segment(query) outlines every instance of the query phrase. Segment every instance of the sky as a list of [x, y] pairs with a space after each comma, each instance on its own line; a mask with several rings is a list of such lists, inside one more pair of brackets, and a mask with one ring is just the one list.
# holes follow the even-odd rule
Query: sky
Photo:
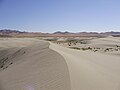
[[91, 32], [95, 31], [99, 32], [110, 31], [120, 31], [120, 0], [0, 0], [0, 29], [14, 29], [23, 31], [38, 32], [51, 32], [60, 31], [79, 32], [85, 32], [83, 31]]

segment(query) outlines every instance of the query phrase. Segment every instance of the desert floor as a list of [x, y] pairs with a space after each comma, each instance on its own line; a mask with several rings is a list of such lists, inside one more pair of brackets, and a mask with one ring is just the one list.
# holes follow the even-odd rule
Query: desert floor
[[[0, 39], [0, 90], [119, 90], [120, 88], [120, 58], [119, 51], [120, 39], [118, 38], [108, 37], [106, 38], [98, 38], [90, 40], [85, 46], [89, 47], [88, 46], [93, 48], [93, 50], [81, 50], [71, 49], [67, 46], [45, 41], [37, 39], [27, 38], [5, 38]], [[102, 47], [102, 51], [94, 52], [94, 48], [98, 48], [99, 45], [100, 50]], [[81, 47], [81, 46], [77, 44], [73, 46], [76, 47]], [[106, 52], [105, 53], [106, 48], [110, 50]], [[83, 47], [81, 48], [85, 48], [87, 47]]]

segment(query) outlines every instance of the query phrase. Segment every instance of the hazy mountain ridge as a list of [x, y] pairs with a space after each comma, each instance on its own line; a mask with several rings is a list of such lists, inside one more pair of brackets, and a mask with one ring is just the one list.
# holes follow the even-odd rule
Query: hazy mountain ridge
[[75, 33], [66, 31], [65, 32], [59, 31], [57, 31], [53, 33], [48, 33], [34, 32], [28, 32], [17, 30], [6, 29], [2, 29], [1, 31], [0, 29], [0, 37], [9, 37], [20, 36], [20, 37], [24, 36], [25, 38], [25, 36], [30, 37], [28, 36], [32, 37], [30, 36], [37, 36], [35, 37], [40, 36], [77, 36], [75, 37], [80, 36], [110, 36], [108, 35], [116, 36], [120, 36], [120, 32], [113, 32], [115, 31], [107, 32], [100, 32], [102, 33], [94, 32], [79, 32]]
[[1, 31], [0, 29], [0, 33], [6, 34], [15, 33], [28, 33], [24, 31], [24, 32], [17, 30], [4, 29], [2, 29]]
[[116, 32], [112, 31], [108, 32], [99, 32], [101, 33], [95, 32], [82, 32], [76, 33], [65, 31], [66, 32], [59, 31], [57, 31], [52, 34], [120, 34], [120, 32]]

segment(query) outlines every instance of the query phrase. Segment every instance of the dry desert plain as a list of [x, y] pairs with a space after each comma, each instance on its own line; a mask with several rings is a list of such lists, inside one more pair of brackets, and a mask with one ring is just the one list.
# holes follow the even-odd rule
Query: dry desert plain
[[38, 38], [0, 38], [0, 90], [120, 90], [120, 38], [118, 37], [106, 37], [104, 38], [92, 38], [86, 39], [74, 38], [70, 39], [60, 38], [55, 41], [50, 41], [42, 40]]

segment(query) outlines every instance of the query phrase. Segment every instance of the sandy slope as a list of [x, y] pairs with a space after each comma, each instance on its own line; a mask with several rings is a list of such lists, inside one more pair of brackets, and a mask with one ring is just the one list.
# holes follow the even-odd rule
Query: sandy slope
[[108, 37], [104, 38], [101, 38], [93, 39], [89, 41], [88, 46], [97, 47], [104, 47], [102, 48], [107, 47], [112, 47], [116, 45], [120, 45], [120, 39], [119, 41], [120, 38], [114, 37]]
[[0, 39], [0, 49], [1, 47], [0, 54], [0, 61], [2, 60], [4, 62], [0, 62], [0, 65], [1, 64], [5, 64], [2, 68], [0, 72], [0, 90], [70, 90], [70, 82], [68, 69], [65, 61], [61, 55], [54, 51], [49, 49], [49, 43], [35, 39], [25, 38], [17, 39]]
[[105, 55], [98, 53], [90, 52], [75, 50], [63, 47], [56, 44], [50, 43], [50, 48], [56, 51], [62, 55], [65, 59], [69, 68], [71, 84], [71, 90], [120, 90], [120, 58], [116, 56]]
[[[0, 90], [120, 90], [120, 58], [117, 56], [105, 55], [103, 54], [86, 51], [82, 51], [71, 49], [57, 45], [57, 44], [50, 43], [50, 47], [48, 42], [37, 40], [39, 39], [23, 38], [19, 38], [21, 39], [15, 38], [10, 39], [4, 38], [6, 39], [0, 39], [0, 68], [2, 64], [3, 65], [0, 72]], [[105, 42], [102, 41], [103, 45], [106, 41], [104, 38]], [[98, 40], [94, 41], [93, 42], [97, 43]], [[110, 41], [108, 42], [111, 42], [111, 38]]]
[[72, 42], [67, 43], [69, 42], [61, 42], [57, 41], [56, 43], [62, 46], [73, 48], [75, 49], [76, 48], [77, 49], [78, 47], [78, 50], [84, 50], [82, 49], [86, 50], [85, 49], [90, 51], [95, 52], [106, 54], [120, 56], [120, 37], [107, 37], [103, 38], [99, 38], [87, 39], [83, 39], [83, 40], [78, 42], [78, 40], [76, 44], [75, 42], [76, 41]]

